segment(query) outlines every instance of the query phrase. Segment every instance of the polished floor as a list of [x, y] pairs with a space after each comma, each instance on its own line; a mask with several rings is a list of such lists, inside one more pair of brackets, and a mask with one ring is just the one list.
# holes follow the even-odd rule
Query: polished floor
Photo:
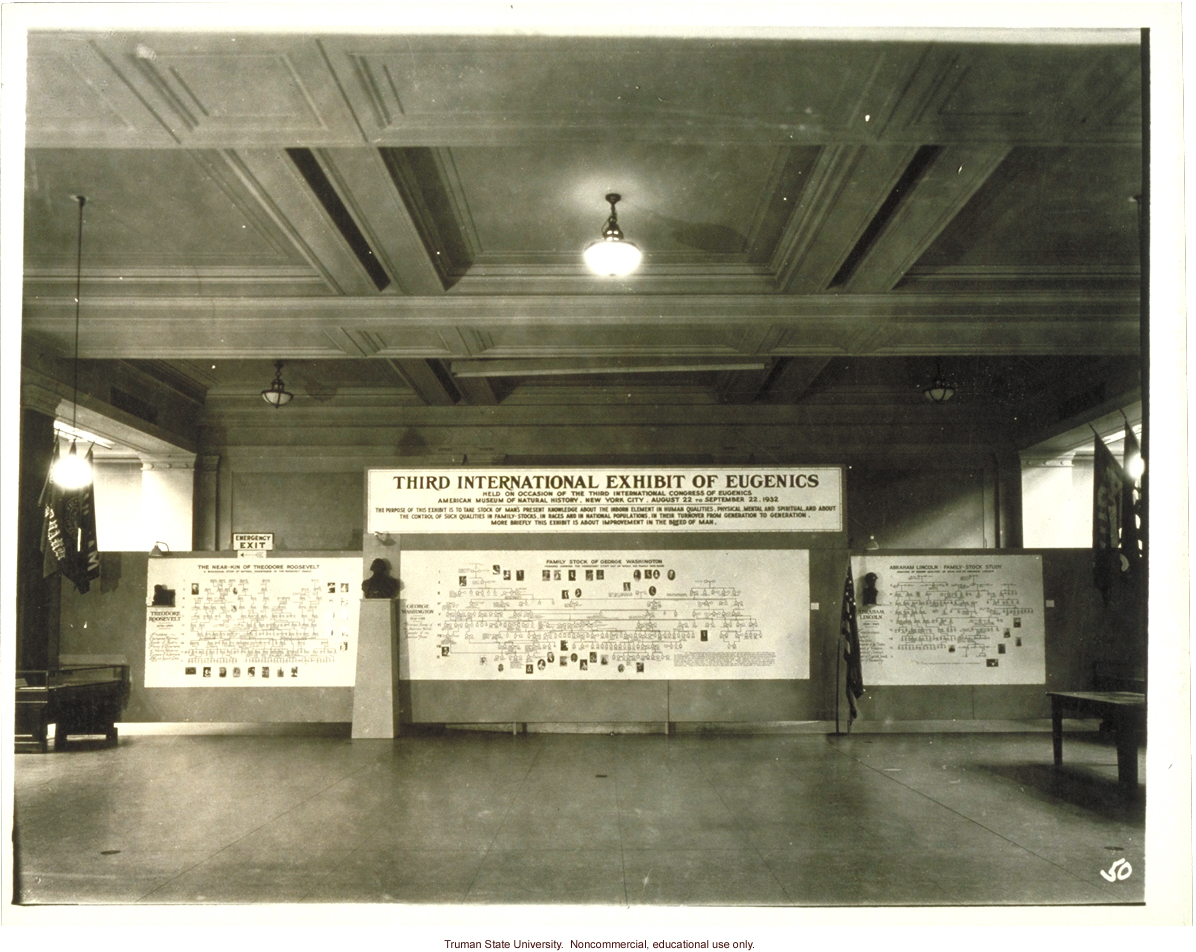
[[[21, 903], [391, 903], [766, 906], [1112, 904], [1142, 902], [1144, 880], [1144, 786], [1128, 794], [1116, 784], [1116, 749], [1093, 733], [1068, 737], [1063, 768], [1052, 767], [1050, 734], [696, 735], [569, 735], [448, 732], [387, 741], [295, 736], [124, 736], [116, 749], [90, 748], [16, 757], [16, 894]], [[1101, 874], [1122, 858], [1133, 872], [1109, 883]]]

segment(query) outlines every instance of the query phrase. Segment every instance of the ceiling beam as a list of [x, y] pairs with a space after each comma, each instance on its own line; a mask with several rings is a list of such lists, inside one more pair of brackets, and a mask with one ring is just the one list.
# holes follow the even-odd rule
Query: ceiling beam
[[777, 372], [756, 395], [755, 400], [772, 403], [793, 404], [799, 401], [830, 361], [830, 357], [791, 357], [786, 359]]
[[404, 204], [376, 149], [340, 148], [315, 151], [316, 155], [387, 272], [397, 283], [402, 294], [431, 295], [443, 293], [442, 283], [416, 228], [410, 213]]
[[450, 392], [427, 360], [413, 359], [389, 359], [385, 361], [412, 389], [427, 406], [453, 406], [458, 402], [455, 395]]
[[[141, 148], [164, 144], [202, 148], [303, 145], [310, 148], [375, 144], [500, 145], [558, 141], [703, 143], [711, 141], [764, 142], [780, 145], [873, 142], [878, 137], [912, 144], [962, 142], [1135, 141], [1141, 132], [1124, 119], [1138, 64], [1138, 31], [1101, 31], [1102, 53], [1077, 70], [1073, 57], [1048, 49], [1028, 60], [1020, 44], [983, 44], [983, 59], [966, 45], [929, 32], [917, 41], [900, 43], [827, 41], [794, 42], [795, 55], [775, 40], [617, 37], [425, 37], [371, 33], [364, 35], [269, 34], [96, 32], [84, 42], [71, 33], [30, 36], [28, 146]], [[1023, 67], [1029, 62], [1041, 72], [1042, 88], [1051, 90], [1051, 108], [1017, 108]], [[251, 96], [227, 75], [233, 38], [254, 88]], [[599, 62], [625, 85], [595, 86], [590, 80], [590, 64]]]
[[749, 371], [735, 370], [722, 373], [715, 386], [716, 395], [721, 403], [734, 403], [741, 404], [753, 402], [773, 370], [777, 360], [771, 359], [757, 369]]
[[[709, 362], [781, 356], [973, 354], [1136, 354], [1140, 345], [1139, 298], [1134, 292], [1075, 292], [1065, 293], [832, 295], [687, 298], [620, 297], [524, 298], [475, 301], [459, 297], [429, 298], [380, 297], [349, 299], [189, 299], [91, 298], [81, 325], [79, 351], [84, 358], [242, 359], [312, 359], [370, 355], [349, 341], [364, 341], [376, 356], [403, 359], [520, 358], [649, 358]], [[30, 344], [52, 354], [70, 355], [74, 339], [74, 307], [65, 300], [25, 300], [23, 329]], [[786, 332], [761, 355], [743, 353], [743, 328], [760, 323], [776, 326]], [[452, 345], [444, 327], [464, 326], [490, 344], [472, 354]]]
[[[1088, 417], [1080, 426], [1072, 426], [1073, 420], [1060, 421], [1030, 439], [1039, 440], [1033, 445], [1018, 449], [1022, 460], [1048, 460], [1070, 455], [1091, 460], [1095, 451], [1094, 431], [1101, 436], [1117, 457], [1122, 452], [1114, 444], [1123, 444], [1126, 423], [1139, 432], [1142, 424], [1141, 389], [1117, 394], [1106, 402], [1117, 406], [1115, 411], [1099, 415], [1101, 408], [1091, 409], [1081, 415]], [[1022, 444], [1028, 437], [1022, 436]]]
[[[421, 326], [441, 329], [562, 325], [576, 330], [583, 326], [625, 326], [640, 330], [672, 324], [742, 326], [761, 320], [793, 325], [880, 320], [917, 323], [1036, 320], [1047, 322], [1089, 318], [1095, 321], [1138, 321], [1140, 297], [1136, 289], [1040, 290], [995, 295], [988, 292], [789, 295], [592, 295], [476, 297], [465, 296], [415, 297], [368, 296], [324, 298], [108, 295], [87, 298], [82, 319], [83, 339], [124, 321], [190, 325], [195, 336], [202, 331], [195, 323], [228, 322], [254, 332], [270, 333], [286, 326], [334, 327], [361, 330]], [[23, 320], [30, 329], [49, 331], [68, 324], [73, 335], [74, 309], [73, 295], [23, 300]]]
[[938, 153], [910, 191], [904, 196], [890, 219], [843, 286], [848, 293], [876, 294], [891, 290], [967, 203], [1009, 153], [1009, 146], [947, 146]]
[[477, 406], [496, 406], [500, 402], [494, 388], [486, 377], [459, 377], [454, 374], [453, 381], [469, 405]]
[[348, 295], [378, 294], [373, 282], [294, 165], [282, 150], [247, 149], [238, 151], [227, 150], [221, 154], [237, 178], [268, 215], [274, 220], [334, 293]]
[[78, 428], [140, 453], [153, 455], [196, 454], [197, 442], [178, 433], [141, 419], [92, 394], [76, 390], [25, 365], [22, 369], [22, 405], [36, 407], [46, 414], [64, 420], [70, 419]]
[[918, 150], [913, 146], [840, 146], [827, 146], [821, 150], [799, 202], [777, 246], [772, 263], [779, 287], [787, 293], [819, 293], [826, 290], [843, 262]]
[[770, 362], [763, 359], [742, 359], [724, 358], [688, 359], [636, 357], [600, 357], [592, 358], [516, 359], [495, 359], [471, 361], [454, 361], [451, 365], [452, 374], [457, 378], [486, 377], [584, 375], [589, 374], [693, 372], [707, 371], [765, 370]]

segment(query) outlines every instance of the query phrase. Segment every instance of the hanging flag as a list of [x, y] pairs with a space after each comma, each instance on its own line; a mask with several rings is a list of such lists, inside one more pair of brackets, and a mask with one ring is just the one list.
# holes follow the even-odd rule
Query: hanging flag
[[1128, 481], [1123, 471], [1097, 433], [1094, 448], [1093, 537], [1093, 564], [1094, 582], [1107, 604], [1114, 587], [1122, 577], [1121, 545], [1123, 490]]
[[[48, 476], [39, 502], [43, 513], [43, 525], [41, 537], [41, 550], [43, 554], [43, 577], [48, 577], [57, 571], [72, 582], [81, 594], [87, 594], [91, 581], [99, 577], [100, 572], [95, 520], [94, 494], [92, 482], [77, 490], [63, 490]], [[50, 470], [51, 474], [60, 457], [60, 451], [56, 443]], [[87, 459], [90, 468], [93, 464], [93, 452], [89, 449]]]
[[863, 695], [864, 691], [852, 570], [849, 562], [841, 606], [841, 636], [845, 639], [844, 658], [847, 663], [846, 674], [846, 690], [850, 711], [850, 724], [858, 715], [855, 701]]
[[1123, 470], [1125, 481], [1122, 491], [1121, 513], [1122, 517], [1120, 548], [1123, 571], [1128, 581], [1137, 582], [1141, 563], [1141, 545], [1139, 531], [1139, 519], [1141, 512], [1141, 494], [1134, 478], [1130, 474], [1135, 471], [1135, 461], [1141, 462], [1141, 449], [1127, 419], [1125, 427], [1123, 458]]
[[93, 476], [79, 491], [79, 502], [78, 563], [78, 575], [73, 579], [79, 592], [83, 595], [89, 591], [91, 581], [99, 578], [100, 573], [94, 492], [94, 457], [93, 448], [89, 447], [86, 459], [88, 469]]
[[67, 559], [65, 540], [59, 520], [59, 513], [62, 507], [62, 490], [53, 481], [52, 477], [60, 458], [60, 448], [57, 440], [55, 440], [53, 455], [42, 492], [39, 498], [39, 506], [43, 514], [43, 523], [40, 541], [40, 549], [43, 555], [43, 578], [53, 575]]

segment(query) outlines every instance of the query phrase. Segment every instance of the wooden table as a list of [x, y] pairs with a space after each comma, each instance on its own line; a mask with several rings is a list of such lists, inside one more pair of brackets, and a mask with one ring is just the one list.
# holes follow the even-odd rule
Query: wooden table
[[1083, 718], [1100, 718], [1113, 727], [1117, 749], [1118, 777], [1120, 783], [1136, 787], [1138, 782], [1138, 748], [1145, 734], [1146, 718], [1145, 694], [1126, 691], [1093, 691], [1089, 692], [1048, 692], [1052, 705], [1054, 763], [1057, 767], [1062, 764], [1062, 722], [1065, 715]]
[[128, 665], [89, 665], [17, 672], [15, 742], [16, 752], [46, 752], [48, 748], [47, 728], [50, 723], [55, 723], [55, 750], [65, 749], [69, 735], [104, 735], [109, 746], [117, 742], [116, 722], [128, 699], [130, 688]]

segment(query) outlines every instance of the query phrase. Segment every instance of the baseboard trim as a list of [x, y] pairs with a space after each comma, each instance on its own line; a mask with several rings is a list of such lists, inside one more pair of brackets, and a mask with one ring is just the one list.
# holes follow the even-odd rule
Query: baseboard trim
[[[943, 720], [871, 721], [859, 719], [850, 727], [842, 721], [837, 735], [834, 721], [706, 722], [505, 722], [442, 724], [445, 731], [544, 734], [745, 735], [794, 734], [848, 736], [860, 734], [1005, 733], [1049, 733], [1052, 729], [1051, 719], [1003, 720]], [[350, 722], [273, 722], [255, 723], [233, 722], [117, 722], [121, 736], [285, 736], [350, 737]], [[1069, 733], [1092, 732], [1099, 730], [1099, 720], [1064, 719], [1064, 730]], [[442, 725], [407, 725], [406, 733], [426, 735], [430, 727]]]
[[123, 736], [307, 736], [350, 737], [351, 722], [117, 722], [118, 731]]
[[[835, 735], [835, 721], [771, 721], [767, 722], [620, 722], [570, 723], [537, 722], [473, 723], [445, 724], [446, 730], [509, 733], [616, 734], [810, 734]], [[839, 735], [889, 733], [1050, 733], [1053, 723], [1047, 719], [1008, 720], [958, 720], [857, 721], [850, 727], [841, 721]], [[1069, 732], [1097, 731], [1100, 721], [1064, 719], [1064, 729]]]

